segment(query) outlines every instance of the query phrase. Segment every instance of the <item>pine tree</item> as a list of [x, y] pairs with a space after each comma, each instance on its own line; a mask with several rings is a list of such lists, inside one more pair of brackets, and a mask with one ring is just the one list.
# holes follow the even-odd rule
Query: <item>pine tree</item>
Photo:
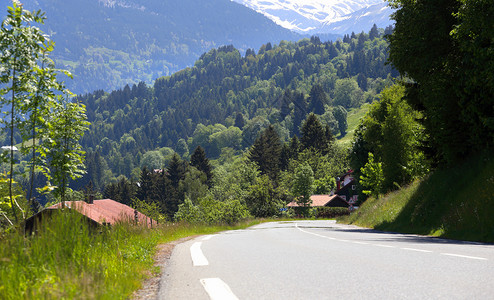
[[285, 144], [283, 144], [280, 155], [280, 169], [284, 171], [287, 170], [289, 164], [291, 153], [291, 151], [289, 146], [286, 142]]
[[167, 169], [168, 175], [167, 175], [171, 182], [174, 188], [178, 188], [180, 180], [184, 178], [186, 170], [184, 164], [184, 163], [181, 159], [178, 154], [174, 153], [174, 154], [169, 164]]
[[290, 114], [290, 109], [289, 105], [293, 102], [291, 91], [287, 89], [284, 93], [280, 100], [281, 104], [280, 113], [280, 121], [283, 121], [286, 117], [286, 116]]
[[374, 24], [369, 33], [369, 38], [370, 40], [374, 40], [375, 38], [379, 37], [379, 32], [376, 24]]
[[294, 94], [294, 122], [293, 127], [294, 125], [293, 132], [297, 136], [300, 132], [299, 127], [302, 122], [305, 118], [307, 114], [307, 103], [305, 99], [304, 94], [295, 91]]
[[204, 172], [206, 174], [207, 178], [207, 184], [210, 188], [211, 187], [213, 174], [212, 173], [212, 168], [209, 162], [209, 160], [206, 156], [204, 149], [200, 146], [197, 146], [193, 153], [191, 157], [190, 164], [190, 165], [195, 167], [200, 171]]
[[289, 145], [290, 151], [290, 159], [298, 159], [298, 154], [300, 151], [300, 142], [297, 136], [294, 135], [290, 141], [290, 147]]
[[245, 121], [243, 115], [241, 113], [237, 113], [236, 116], [234, 126], [239, 128], [242, 129], [245, 125]]
[[153, 175], [152, 171], [148, 170], [146, 166], [144, 166], [141, 172], [136, 195], [140, 200], [148, 202], [152, 199], [153, 192], [155, 185], [155, 179]]
[[329, 143], [328, 138], [324, 129], [317, 117], [312, 113], [311, 113], [304, 122], [301, 127], [301, 143], [302, 149], [310, 149], [314, 150], [319, 151], [324, 154], [328, 152]]
[[333, 143], [335, 139], [331, 129], [329, 125], [327, 124], [326, 123], [325, 129], [325, 133], [326, 139], [329, 144], [331, 144]]
[[167, 216], [171, 219], [178, 210], [178, 205], [184, 201], [185, 196], [183, 191], [179, 188], [179, 184], [185, 177], [187, 167], [177, 154], [175, 153], [172, 158], [168, 166], [166, 175], [162, 182], [161, 181], [162, 186], [161, 190], [165, 190], [164, 202], [163, 206], [165, 207]]
[[267, 174], [273, 181], [277, 178], [280, 168], [280, 156], [282, 148], [281, 142], [278, 134], [271, 124], [268, 128], [266, 128], [256, 140], [251, 148], [248, 156], [250, 160], [256, 162], [262, 174]]
[[324, 105], [328, 104], [328, 97], [321, 86], [322, 85], [316, 84], [312, 86], [309, 96], [309, 111], [314, 113], [320, 115], [324, 114], [325, 110], [325, 109]]

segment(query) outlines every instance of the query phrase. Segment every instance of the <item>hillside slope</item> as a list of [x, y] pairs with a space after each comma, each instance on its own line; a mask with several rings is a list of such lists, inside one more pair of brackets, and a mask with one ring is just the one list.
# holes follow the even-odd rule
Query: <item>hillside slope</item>
[[494, 157], [491, 153], [472, 157], [462, 163], [450, 168], [437, 170], [424, 179], [378, 199], [370, 198], [357, 211], [341, 221], [361, 226], [370, 227], [380, 230], [439, 236], [445, 238], [489, 242], [494, 242], [494, 179]]
[[[141, 166], [144, 159], [160, 156], [159, 151], [166, 156], [172, 148], [184, 157], [193, 152], [199, 144], [204, 148], [208, 157], [215, 159], [226, 153], [238, 153], [251, 146], [259, 133], [270, 124], [274, 125], [282, 141], [288, 141], [294, 134], [299, 135], [299, 126], [311, 111], [318, 114], [324, 126], [328, 125], [335, 135], [346, 131], [343, 122], [348, 110], [374, 100], [375, 96], [397, 75], [389, 65], [385, 65], [388, 45], [382, 36], [371, 39], [366, 33], [343, 41], [322, 43], [318, 38], [304, 39], [296, 43], [290, 42], [263, 45], [257, 53], [251, 50], [244, 56], [232, 46], [214, 49], [202, 55], [192, 68], [187, 68], [170, 76], [159, 78], [152, 87], [142, 83], [108, 93], [101, 91], [78, 97], [86, 106], [91, 128], [80, 142], [88, 152], [88, 165], [109, 166], [110, 174], [130, 176], [132, 171]], [[102, 163], [91, 152], [97, 152], [107, 163]]]

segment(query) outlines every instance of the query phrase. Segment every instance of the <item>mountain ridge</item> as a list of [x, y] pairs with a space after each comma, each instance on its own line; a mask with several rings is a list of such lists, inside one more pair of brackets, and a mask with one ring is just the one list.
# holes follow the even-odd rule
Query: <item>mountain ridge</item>
[[[213, 48], [231, 44], [242, 51], [252, 48], [259, 48], [267, 42], [276, 43], [282, 40], [299, 40], [301, 36], [281, 27], [257, 12], [229, 0], [213, 0], [209, 1], [185, 0], [178, 2], [171, 0], [146, 0], [138, 2], [131, 0], [88, 0], [83, 2], [75, 0], [23, 0], [24, 7], [29, 10], [36, 10], [40, 9], [46, 13], [47, 19], [41, 28], [57, 43], [52, 57], [58, 67], [67, 69], [74, 74], [74, 80], [67, 81], [68, 87], [78, 95], [100, 89], [111, 90], [121, 88], [127, 84], [136, 84], [142, 81], [149, 83], [159, 77], [171, 74], [192, 65], [199, 56]], [[6, 17], [6, 7], [0, 10], [0, 17]]]
[[392, 22], [389, 17], [393, 10], [387, 6], [387, 2], [380, 0], [334, 0], [330, 1], [324, 0], [313, 0], [303, 1], [302, 5], [299, 0], [232, 0], [265, 15], [279, 25], [298, 33], [311, 35], [324, 34], [347, 34], [353, 31], [356, 32], [370, 28], [374, 23], [382, 28], [389, 26]]

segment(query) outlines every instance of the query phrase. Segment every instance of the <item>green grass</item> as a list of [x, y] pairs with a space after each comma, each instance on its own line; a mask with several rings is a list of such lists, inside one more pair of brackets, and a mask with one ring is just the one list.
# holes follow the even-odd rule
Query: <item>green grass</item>
[[477, 155], [451, 168], [437, 170], [425, 178], [395, 192], [390, 193], [378, 199], [370, 198], [359, 209], [348, 217], [339, 219], [340, 221], [381, 230], [430, 235], [454, 239], [475, 241], [494, 242], [494, 155]]
[[365, 115], [369, 110], [371, 105], [367, 103], [364, 103], [360, 108], [356, 108], [349, 111], [347, 117], [348, 128], [345, 136], [341, 137], [337, 140], [338, 143], [346, 146], [350, 146], [350, 145], [353, 140], [353, 136], [355, 131], [360, 123], [360, 121]]
[[224, 226], [206, 226], [182, 224], [165, 224], [152, 230], [145, 228], [121, 224], [95, 232], [90, 230], [84, 224], [79, 214], [67, 212], [55, 215], [51, 220], [44, 223], [41, 231], [35, 237], [26, 237], [21, 233], [16, 232], [4, 233], [0, 236], [0, 299], [126, 299], [136, 290], [140, 288], [142, 281], [152, 274], [155, 250], [157, 245], [189, 236], [212, 233], [229, 229], [244, 228], [255, 223], [245, 223], [236, 227]]

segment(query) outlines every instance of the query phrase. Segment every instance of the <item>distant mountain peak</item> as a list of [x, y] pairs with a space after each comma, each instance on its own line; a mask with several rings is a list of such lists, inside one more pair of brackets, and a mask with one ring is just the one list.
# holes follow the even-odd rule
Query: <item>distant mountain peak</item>
[[[361, 31], [353, 29], [365, 26], [368, 30], [375, 23], [381, 23], [382, 28], [393, 23], [388, 17], [392, 11], [383, 0], [232, 0], [263, 14], [279, 25], [296, 32], [308, 34], [323, 33], [334, 33], [341, 34], [353, 31]], [[376, 22], [372, 22], [375, 18]], [[330, 24], [338, 24], [333, 26]]]
[[147, 8], [146, 7], [130, 1], [114, 0], [98, 0], [99, 3], [102, 4], [106, 7], [113, 8], [118, 7], [135, 9], [143, 11]]

